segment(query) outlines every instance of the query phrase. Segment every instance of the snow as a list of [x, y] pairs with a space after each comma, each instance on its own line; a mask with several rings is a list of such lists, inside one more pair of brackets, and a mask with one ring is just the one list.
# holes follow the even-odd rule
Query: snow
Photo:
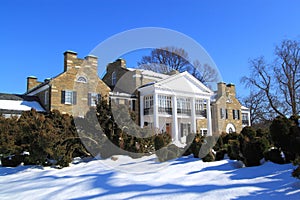
[[262, 166], [245, 168], [237, 168], [237, 161], [225, 160], [207, 163], [202, 162], [201, 160], [190, 157], [183, 157], [167, 162], [159, 163], [154, 155], [148, 157], [144, 157], [137, 159], [132, 159], [126, 156], [114, 156], [115, 159], [97, 160], [92, 160], [88, 161], [76, 159], [70, 167], [60, 169], [56, 169], [49, 167], [44, 168], [36, 166], [20, 166], [16, 168], [10, 168], [0, 167], [0, 199], [152, 199], [268, 199], [300, 199], [300, 181], [290, 176], [294, 167], [290, 164], [280, 165], [269, 162], [264, 163]]
[[45, 112], [45, 111], [38, 102], [34, 101], [30, 101], [14, 100], [0, 100], [0, 109], [11, 110], [24, 111], [28, 111], [32, 109], [34, 109], [39, 112]]

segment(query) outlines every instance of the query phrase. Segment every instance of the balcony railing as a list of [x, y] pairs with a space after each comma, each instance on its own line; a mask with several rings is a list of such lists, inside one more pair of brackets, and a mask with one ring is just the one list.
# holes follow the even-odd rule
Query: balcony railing
[[207, 116], [207, 111], [205, 110], [196, 110], [196, 115], [198, 116], [202, 116], [206, 118]]
[[189, 115], [191, 115], [191, 110], [189, 109], [182, 109], [178, 108], [177, 111], [178, 114]]
[[[158, 113], [161, 114], [165, 114], [172, 115], [172, 108], [158, 107]], [[180, 114], [185, 115], [189, 115], [190, 117], [191, 113], [191, 110], [189, 109], [183, 109], [177, 108], [177, 113]], [[206, 118], [207, 117], [207, 113], [206, 110], [196, 110], [195, 112], [197, 116], [201, 116]], [[144, 108], [144, 115], [153, 115], [153, 108]]]
[[158, 110], [159, 113], [164, 114], [172, 115], [172, 108], [159, 107]]
[[144, 108], [144, 115], [152, 115], [153, 113], [153, 108]]

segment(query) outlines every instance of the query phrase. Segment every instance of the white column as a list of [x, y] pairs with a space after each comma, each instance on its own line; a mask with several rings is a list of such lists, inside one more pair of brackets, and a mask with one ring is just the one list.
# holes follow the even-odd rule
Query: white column
[[251, 117], [250, 119], [251, 115], [250, 117], [250, 111], [246, 114], [248, 114], [248, 126], [251, 126], [251, 120], [250, 122]]
[[144, 126], [144, 96], [140, 96], [140, 127], [143, 128]]
[[192, 131], [191, 129], [192, 133], [196, 133], [197, 131], [196, 116], [195, 103], [195, 99], [193, 96], [192, 100], [191, 111], [191, 116], [192, 124], [191, 122], [192, 127], [191, 127], [192, 129]]
[[158, 111], [158, 95], [155, 93], [154, 92], [153, 99], [153, 122], [154, 128], [158, 128], [157, 129], [159, 128], [159, 124]]
[[177, 111], [177, 99], [175, 95], [173, 96], [172, 97], [172, 136], [174, 141], [178, 141], [179, 140], [178, 133], [178, 126]]
[[210, 99], [207, 99], [207, 134], [208, 136], [212, 136], [212, 124], [211, 119], [212, 121], [211, 116], [211, 110], [210, 103]]

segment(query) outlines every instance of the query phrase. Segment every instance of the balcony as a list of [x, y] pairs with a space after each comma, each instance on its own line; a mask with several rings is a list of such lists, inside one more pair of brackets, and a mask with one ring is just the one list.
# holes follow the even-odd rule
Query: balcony
[[153, 108], [144, 108], [144, 115], [152, 115], [153, 113]]
[[159, 113], [161, 114], [165, 114], [172, 115], [172, 108], [159, 107], [158, 110]]
[[201, 116], [206, 118], [207, 116], [207, 111], [205, 110], [196, 110], [196, 116]]
[[178, 108], [177, 111], [178, 114], [189, 115], [191, 115], [191, 110], [189, 109], [182, 109]]

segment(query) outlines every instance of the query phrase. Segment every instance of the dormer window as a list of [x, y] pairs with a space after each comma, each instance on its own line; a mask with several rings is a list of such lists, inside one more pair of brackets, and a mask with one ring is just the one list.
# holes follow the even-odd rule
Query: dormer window
[[86, 83], [87, 83], [87, 79], [85, 77], [81, 76], [77, 78], [77, 82]]
[[116, 74], [115, 70], [112, 74], [112, 84], [113, 86], [116, 85]]

